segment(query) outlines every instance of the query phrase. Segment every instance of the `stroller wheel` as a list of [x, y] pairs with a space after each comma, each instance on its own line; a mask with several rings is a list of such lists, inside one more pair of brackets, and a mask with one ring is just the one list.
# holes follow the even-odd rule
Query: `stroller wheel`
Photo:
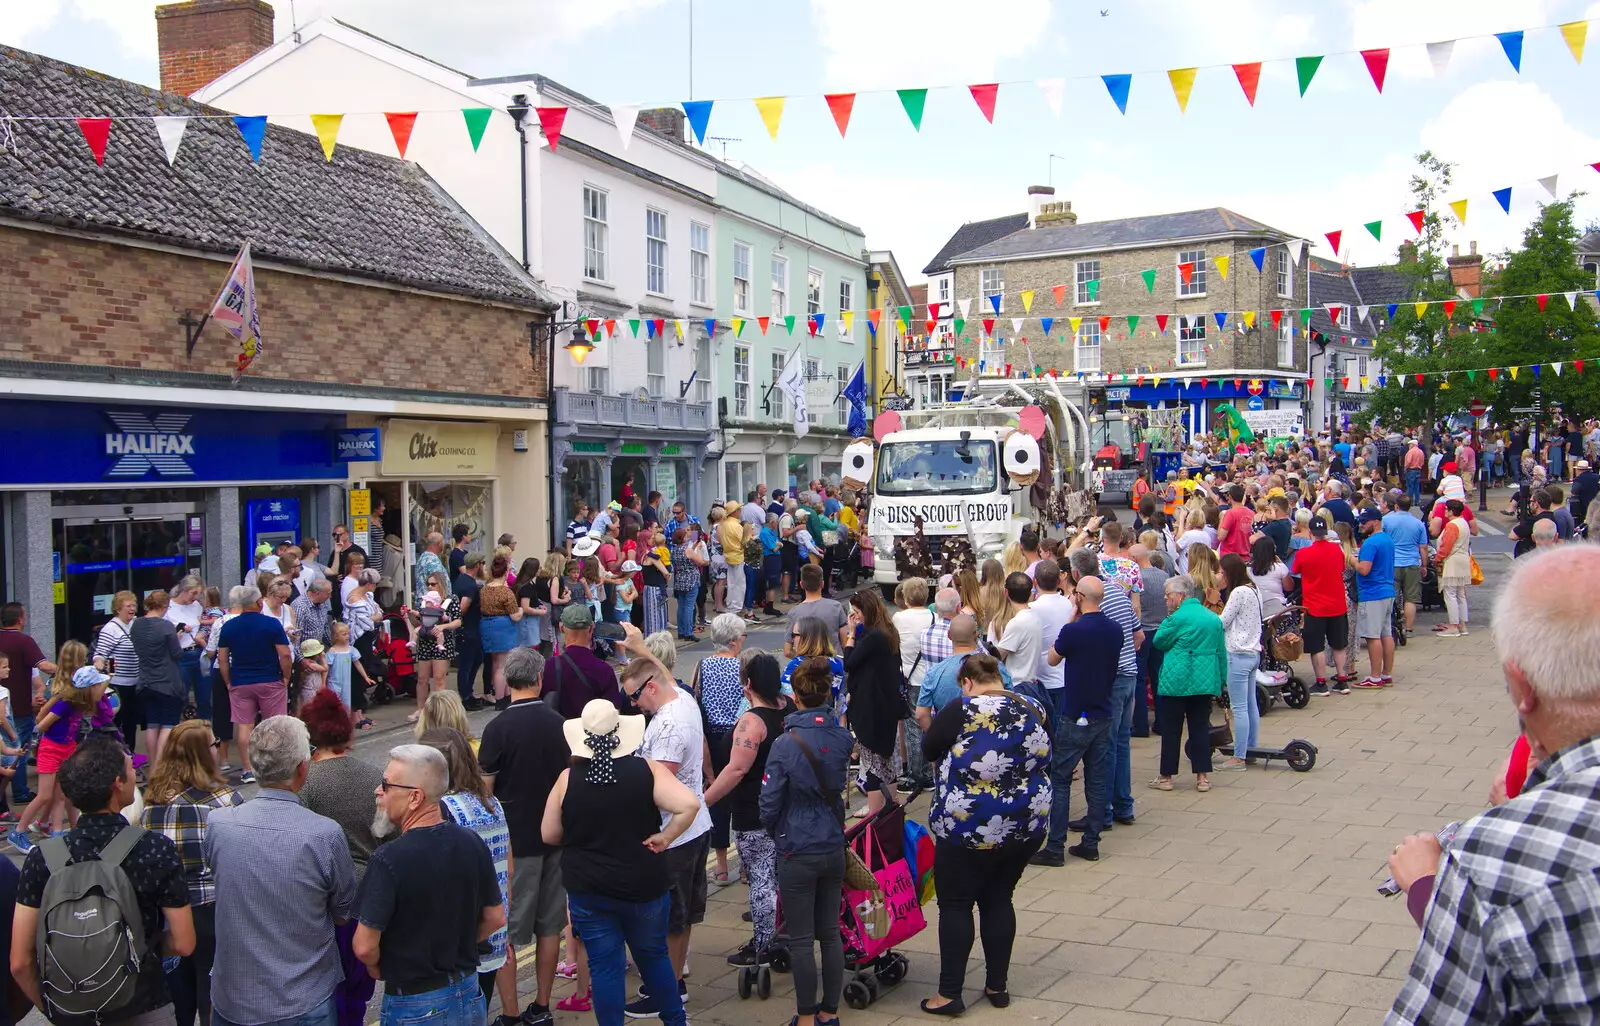
[[903, 957], [896, 954], [879, 970], [878, 977], [884, 984], [891, 986], [899, 984], [905, 977], [909, 963]]
[[772, 980], [770, 968], [762, 965], [757, 971], [756, 982], [756, 993], [761, 1000], [766, 1000], [771, 997], [772, 987]]
[[868, 1007], [873, 999], [865, 983], [858, 979], [852, 979], [843, 986], [843, 997], [851, 1009], [862, 1010]]
[[1316, 760], [1316, 748], [1307, 742], [1300, 740], [1293, 740], [1284, 747], [1284, 756], [1290, 767], [1297, 772], [1307, 772], [1314, 767]]
[[1309, 691], [1305, 683], [1296, 676], [1291, 676], [1282, 688], [1282, 694], [1286, 705], [1292, 709], [1301, 709], [1308, 705], [1310, 696]]
[[790, 955], [787, 948], [775, 947], [769, 953], [771, 971], [782, 973], [787, 973], [791, 971]]
[[737, 978], [736, 987], [738, 995], [742, 1000], [747, 999], [751, 996], [752, 990], [754, 967], [741, 968]]
[[1276, 700], [1276, 694], [1264, 686], [1256, 685], [1258, 705], [1258, 710], [1263, 713], [1271, 709]]

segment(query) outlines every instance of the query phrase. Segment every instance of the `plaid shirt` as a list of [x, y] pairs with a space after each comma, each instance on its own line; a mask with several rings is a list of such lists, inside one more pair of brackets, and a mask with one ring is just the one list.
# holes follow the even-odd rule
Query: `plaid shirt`
[[924, 665], [929, 666], [937, 664], [953, 654], [953, 647], [948, 636], [950, 621], [936, 615], [933, 622], [923, 633], [921, 643], [921, 652]]
[[1600, 961], [1600, 818], [1595, 794], [1600, 793], [1600, 736], [1568, 748], [1533, 771], [1521, 796], [1465, 822], [1445, 848], [1420, 946], [1387, 1021], [1391, 1024], [1428, 1023], [1591, 1022], [1600, 1003], [1600, 978], [1593, 969]]
[[[331, 643], [329, 616], [330, 601], [326, 600], [321, 603], [312, 602], [309, 596], [303, 595], [294, 600], [291, 604], [296, 623], [300, 630], [300, 641], [314, 639], [320, 641], [325, 647]], [[293, 654], [296, 661], [300, 658], [297, 648]]]
[[245, 799], [226, 785], [215, 792], [194, 786], [175, 797], [171, 803], [162, 805], [145, 805], [140, 823], [145, 829], [167, 836], [175, 845], [182, 863], [191, 905], [213, 904], [216, 899], [215, 881], [204, 857], [204, 840], [207, 820], [212, 809], [241, 805]]

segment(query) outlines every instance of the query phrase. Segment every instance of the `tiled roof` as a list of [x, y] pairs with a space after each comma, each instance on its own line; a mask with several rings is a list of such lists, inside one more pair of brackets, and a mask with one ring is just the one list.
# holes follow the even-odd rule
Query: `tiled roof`
[[959, 228], [923, 270], [924, 275], [939, 273], [948, 269], [951, 260], [958, 256], [1014, 233], [1027, 228], [1029, 215], [1025, 212], [982, 221], [967, 222]]
[[[529, 307], [551, 306], [550, 295], [416, 164], [343, 146], [328, 163], [315, 136], [268, 125], [260, 164], [253, 163], [234, 123], [215, 108], [24, 51], [0, 45], [0, 91], [13, 145], [0, 147], [0, 216], [159, 242], [194, 251], [232, 255], [247, 238], [257, 259], [329, 273]], [[115, 120], [103, 166], [97, 166], [74, 120], [23, 120], [20, 115], [120, 116], [163, 115], [191, 117], [174, 165], [169, 167], [152, 121]]]
[[[1320, 257], [1311, 257], [1310, 302], [1313, 313], [1310, 323], [1310, 330], [1335, 337], [1371, 338], [1379, 332], [1379, 319], [1387, 319], [1386, 304], [1413, 301], [1414, 290], [1405, 274], [1395, 265], [1368, 267], [1347, 267]], [[1337, 326], [1328, 315], [1325, 304], [1337, 304], [1351, 307], [1351, 326]], [[1367, 321], [1359, 320], [1355, 308], [1362, 305], [1371, 306]]]
[[965, 262], [1084, 252], [1167, 243], [1180, 240], [1256, 235], [1277, 239], [1292, 239], [1293, 235], [1220, 207], [1199, 210], [1075, 224], [1056, 224], [1013, 232], [986, 244], [969, 248], [951, 257]]

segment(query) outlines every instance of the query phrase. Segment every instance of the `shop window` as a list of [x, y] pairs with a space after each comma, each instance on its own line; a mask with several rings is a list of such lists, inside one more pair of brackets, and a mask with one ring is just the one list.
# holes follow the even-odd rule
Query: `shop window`
[[420, 552], [428, 533], [437, 532], [449, 539], [456, 524], [465, 524], [470, 534], [469, 552], [492, 553], [494, 533], [491, 487], [489, 483], [459, 483], [424, 481], [409, 481], [408, 505], [412, 543], [416, 550], [408, 558], [414, 562], [416, 552]]
[[564, 514], [570, 519], [573, 500], [582, 498], [592, 511], [601, 508], [609, 499], [604, 497], [604, 490], [601, 483], [603, 467], [602, 461], [596, 458], [570, 457], [566, 461], [564, 486], [568, 507]]
[[725, 479], [725, 499], [735, 499], [742, 502], [749, 493], [755, 489], [760, 480], [761, 464], [757, 461], [739, 461], [731, 460], [724, 463]]

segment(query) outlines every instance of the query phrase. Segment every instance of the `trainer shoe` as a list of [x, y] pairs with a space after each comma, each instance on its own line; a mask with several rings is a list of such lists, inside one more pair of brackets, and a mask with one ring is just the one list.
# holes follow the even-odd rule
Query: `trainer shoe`
[[549, 1008], [532, 1001], [523, 1011], [519, 1021], [526, 1026], [549, 1026], [553, 1021], [553, 1014]]
[[1042, 848], [1029, 859], [1029, 864], [1038, 866], [1053, 867], [1061, 867], [1065, 865], [1063, 852]]
[[1366, 689], [1381, 689], [1384, 685], [1381, 679], [1370, 676], [1368, 676], [1354, 683], [1355, 687]]
[[1325, 697], [1331, 694], [1327, 682], [1319, 679], [1315, 681], [1308, 691], [1309, 695], [1313, 697]]
[[17, 850], [25, 855], [31, 851], [35, 845], [31, 838], [23, 831], [13, 829], [6, 834], [6, 838]]
[[757, 947], [753, 938], [732, 954], [727, 957], [727, 964], [736, 967], [750, 967], [769, 964], [770, 960], [768, 952]]
[[1099, 860], [1098, 848], [1089, 846], [1082, 844], [1076, 844], [1068, 847], [1065, 853], [1079, 859], [1093, 862]]

